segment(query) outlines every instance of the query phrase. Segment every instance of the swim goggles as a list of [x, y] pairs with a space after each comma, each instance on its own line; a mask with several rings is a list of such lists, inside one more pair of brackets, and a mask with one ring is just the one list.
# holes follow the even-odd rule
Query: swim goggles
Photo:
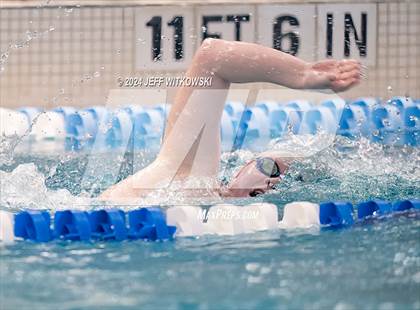
[[279, 177], [281, 176], [281, 172], [279, 167], [275, 160], [269, 157], [262, 157], [256, 159], [256, 166], [257, 170], [266, 176], [272, 178]]

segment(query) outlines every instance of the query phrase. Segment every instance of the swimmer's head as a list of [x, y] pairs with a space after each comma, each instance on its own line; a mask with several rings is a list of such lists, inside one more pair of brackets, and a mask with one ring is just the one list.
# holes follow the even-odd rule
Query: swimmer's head
[[224, 193], [226, 196], [241, 197], [251, 196], [252, 197], [262, 194], [272, 189], [282, 180], [289, 165], [288, 162], [280, 158], [273, 156], [269, 156], [269, 154], [263, 154], [263, 155], [249, 162], [235, 175]]

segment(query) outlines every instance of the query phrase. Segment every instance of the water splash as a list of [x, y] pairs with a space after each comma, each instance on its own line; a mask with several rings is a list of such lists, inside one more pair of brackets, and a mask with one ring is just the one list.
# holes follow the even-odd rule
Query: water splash
[[15, 42], [10, 43], [6, 50], [0, 54], [0, 73], [5, 71], [8, 59], [13, 50], [15, 50], [20, 49], [24, 47], [28, 47], [33, 40], [47, 36], [49, 33], [55, 31], [55, 26], [51, 26], [47, 29], [39, 32], [37, 31], [26, 31], [24, 37], [21, 39]]
[[[317, 143], [306, 145], [308, 157], [303, 157], [292, 164], [284, 180], [271, 192], [258, 198], [246, 198], [240, 202], [251, 203], [261, 199], [281, 205], [294, 200], [322, 201], [329, 200], [349, 200], [353, 202], [376, 198], [391, 200], [415, 198], [420, 191], [420, 148], [388, 146], [373, 143], [366, 139], [352, 140], [338, 136], [331, 145], [317, 152]], [[58, 157], [40, 165], [39, 160], [34, 154], [24, 157], [17, 155], [13, 157], [12, 163], [16, 168], [11, 172], [1, 171], [2, 189], [0, 204], [9, 208], [32, 207], [53, 209], [74, 207], [89, 209], [102, 203], [88, 198], [96, 196], [114, 182], [121, 180], [150, 163], [156, 154], [134, 153], [135, 159], [125, 156], [118, 157], [111, 153], [90, 155], [79, 153]], [[182, 190], [186, 184], [181, 182], [177, 188], [175, 183], [172, 191], [163, 190], [152, 194], [138, 202], [138, 204], [168, 204], [219, 203], [220, 199], [204, 191], [201, 197], [188, 197]], [[221, 158], [221, 182], [225, 183], [248, 161], [258, 155], [246, 150], [239, 150], [235, 152], [223, 154]], [[89, 173], [92, 177], [87, 182], [84, 178], [87, 169], [86, 163], [88, 159], [97, 161], [103, 171], [114, 171], [113, 167], [118, 166], [117, 176], [113, 175]], [[272, 141], [271, 150], [279, 149], [280, 145], [285, 149], [293, 150], [305, 139], [301, 137], [290, 137], [296, 143]], [[189, 180], [191, 187], [207, 186], [193, 182], [206, 182], [206, 180]], [[11, 166], [0, 169], [11, 171]], [[40, 159], [45, 159], [45, 155], [41, 155]], [[129, 210], [138, 206], [129, 206]], [[41, 168], [42, 173], [36, 170]]]
[[31, 132], [34, 125], [42, 114], [47, 113], [44, 111], [36, 115], [31, 122], [25, 132], [21, 135], [4, 136], [0, 136], [0, 166], [4, 166], [4, 165], [8, 166], [12, 164], [14, 160], [14, 158], [16, 151], [20, 146], [24, 146], [25, 142], [25, 138], [28, 138]]
[[420, 191], [420, 148], [389, 146], [374, 143], [364, 138], [357, 140], [351, 140], [344, 137], [337, 136], [333, 144], [312, 156], [295, 162], [291, 167], [287, 178], [284, 183], [280, 185], [275, 193], [275, 198], [285, 202], [292, 200], [303, 199], [314, 201], [331, 200], [349, 200], [353, 202], [374, 198], [391, 200], [415, 198]]
[[44, 181], [44, 175], [38, 171], [37, 167], [33, 164], [24, 164], [20, 165], [11, 172], [0, 171], [0, 187], [1, 191], [0, 200], [0, 205], [9, 209], [50, 209], [83, 208], [90, 203], [90, 199], [82, 196], [77, 197], [72, 195], [67, 189], [51, 190], [46, 187]]
[[[0, 51], [0, 74], [6, 70], [7, 62], [11, 53], [15, 50], [26, 47], [30, 45], [32, 41], [45, 37], [51, 32], [55, 31], [56, 29], [54, 25], [49, 25], [48, 29], [35, 31], [27, 30], [24, 34], [22, 38], [14, 42], [9, 43], [9, 44], [5, 51]], [[57, 15], [57, 19], [60, 19], [63, 15], [67, 17], [73, 12], [74, 7], [64, 7], [66, 8], [59, 7], [60, 11], [61, 12]], [[36, 9], [41, 9], [48, 6], [52, 0], [46, 0], [38, 5]], [[33, 20], [28, 20], [29, 25], [33, 24]], [[80, 8], [80, 5], [76, 5], [76, 8]]]
[[9, 165], [13, 163], [13, 158], [14, 152], [17, 146], [19, 145], [20, 141], [19, 137], [16, 135], [9, 137], [4, 136], [0, 136], [0, 165]]

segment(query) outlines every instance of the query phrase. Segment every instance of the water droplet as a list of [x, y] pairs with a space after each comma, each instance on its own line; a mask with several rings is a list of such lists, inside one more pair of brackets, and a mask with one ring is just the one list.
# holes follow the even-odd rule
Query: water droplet
[[9, 54], [7, 52], [0, 55], [0, 62], [3, 62], [1, 63], [5, 62], [8, 58]]

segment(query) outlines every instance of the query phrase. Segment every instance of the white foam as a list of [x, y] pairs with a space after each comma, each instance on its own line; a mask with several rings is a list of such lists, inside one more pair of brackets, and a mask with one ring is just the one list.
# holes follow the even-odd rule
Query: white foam
[[67, 209], [70, 207], [73, 209], [85, 209], [90, 205], [91, 199], [80, 196], [74, 196], [66, 189], [51, 190], [46, 187], [44, 175], [38, 171], [37, 167], [32, 163], [19, 165], [11, 172], [0, 171], [0, 205], [10, 208], [50, 209]]

